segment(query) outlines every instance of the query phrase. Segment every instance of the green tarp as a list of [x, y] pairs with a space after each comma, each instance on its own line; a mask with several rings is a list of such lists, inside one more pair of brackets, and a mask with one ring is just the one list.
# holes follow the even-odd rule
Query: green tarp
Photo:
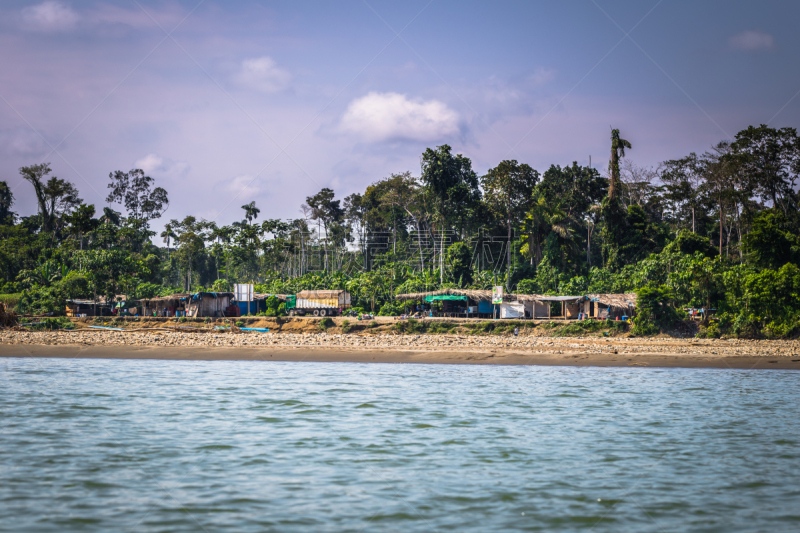
[[431, 302], [437, 300], [465, 301], [469, 301], [467, 296], [451, 295], [436, 295], [434, 296], [427, 296], [423, 299], [427, 302]]

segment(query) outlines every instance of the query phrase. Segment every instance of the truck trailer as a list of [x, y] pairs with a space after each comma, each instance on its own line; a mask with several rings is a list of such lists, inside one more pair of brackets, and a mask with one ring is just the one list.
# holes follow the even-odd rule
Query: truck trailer
[[287, 296], [285, 307], [289, 316], [302, 316], [306, 315], [321, 316], [336, 316], [351, 306], [351, 297], [349, 292], [342, 290], [317, 290], [313, 291], [302, 291], [294, 295]]

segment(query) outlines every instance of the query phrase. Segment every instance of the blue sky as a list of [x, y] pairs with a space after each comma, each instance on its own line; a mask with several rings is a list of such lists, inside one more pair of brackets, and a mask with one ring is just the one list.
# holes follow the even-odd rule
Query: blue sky
[[36, 211], [31, 187], [18, 177], [18, 167], [48, 160], [58, 176], [75, 182], [86, 201], [103, 207], [109, 171], [142, 167], [170, 192], [171, 205], [165, 217], [177, 219], [190, 214], [225, 224], [243, 218], [240, 206], [255, 199], [263, 218], [294, 218], [306, 196], [328, 186], [341, 198], [395, 172], [419, 173], [419, 157], [425, 148], [447, 143], [470, 158], [480, 174], [504, 159], [516, 159], [544, 172], [551, 164], [592, 163], [602, 171], [607, 165], [610, 126], [617, 127], [633, 145], [629, 158], [644, 167], [707, 148], [753, 123], [796, 127], [800, 121], [800, 35], [796, 30], [800, 7], [798, 2], [674, 1], [457, 2], [435, 1], [380, 2], [154, 1], [4, 1], [0, 7], [0, 179], [10, 182], [17, 200], [16, 211], [25, 215]]

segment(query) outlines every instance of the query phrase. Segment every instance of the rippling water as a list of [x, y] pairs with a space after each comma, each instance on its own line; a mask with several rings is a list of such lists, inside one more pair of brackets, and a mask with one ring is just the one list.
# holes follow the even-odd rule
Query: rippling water
[[789, 371], [408, 365], [274, 362], [203, 362], [31, 359], [0, 360], [0, 531], [284, 531], [599, 531], [797, 531], [800, 527], [800, 429], [797, 406], [800, 374]]

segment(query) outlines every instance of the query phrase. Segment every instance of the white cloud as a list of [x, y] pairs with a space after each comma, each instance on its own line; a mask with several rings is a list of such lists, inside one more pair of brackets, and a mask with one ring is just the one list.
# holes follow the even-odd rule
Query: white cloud
[[77, 23], [80, 17], [70, 6], [58, 1], [48, 0], [42, 3], [22, 9], [22, 19], [26, 26], [32, 29], [43, 31], [65, 31], [73, 28]]
[[134, 168], [142, 169], [146, 174], [158, 180], [159, 177], [168, 178], [175, 178], [185, 176], [190, 168], [189, 164], [184, 161], [174, 161], [169, 159], [165, 159], [155, 154], [149, 154], [134, 162]]
[[775, 41], [773, 36], [767, 33], [756, 30], [744, 31], [729, 38], [729, 45], [733, 48], [739, 50], [751, 51], [768, 50], [775, 48]]
[[277, 66], [276, 62], [270, 57], [264, 56], [264, 57], [248, 59], [244, 60], [236, 77], [237, 81], [243, 85], [262, 92], [269, 93], [279, 92], [287, 87], [291, 79], [291, 75], [288, 71]]
[[367, 140], [378, 141], [390, 139], [408, 139], [424, 141], [430, 141], [457, 134], [459, 130], [459, 115], [440, 101], [434, 100], [425, 101], [419, 100], [409, 100], [404, 94], [370, 92], [365, 96], [352, 101], [348, 107], [341, 121], [341, 126], [344, 131], [355, 133]]
[[39, 156], [43, 156], [48, 150], [47, 143], [38, 135], [26, 127], [21, 127], [7, 130], [0, 130], [0, 153], [12, 154], [26, 157]]
[[[259, 180], [257, 179], [254, 180], [252, 175], [245, 174], [235, 177], [227, 182], [226, 189], [233, 193], [238, 194], [237, 198], [242, 199], [251, 199], [259, 195], [261, 189], [258, 184]], [[248, 203], [244, 201], [241, 203]]]
[[553, 69], [540, 67], [527, 77], [528, 84], [534, 87], [538, 87], [548, 83], [555, 79], [555, 72]]

